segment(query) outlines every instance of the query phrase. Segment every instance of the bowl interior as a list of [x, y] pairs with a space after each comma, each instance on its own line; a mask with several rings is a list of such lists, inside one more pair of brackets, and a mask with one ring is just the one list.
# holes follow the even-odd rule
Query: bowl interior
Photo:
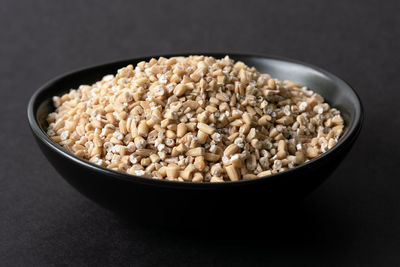
[[[254, 66], [260, 73], [268, 73], [273, 77], [282, 80], [290, 80], [305, 86], [322, 95], [331, 106], [340, 110], [345, 121], [345, 127], [344, 134], [338, 144], [332, 150], [339, 146], [353, 132], [358, 131], [361, 124], [362, 110], [361, 104], [357, 95], [351, 87], [346, 83], [332, 74], [313, 66], [300, 62], [272, 57], [237, 55], [229, 55], [232, 59], [241, 61], [250, 66]], [[34, 130], [37, 125], [41, 132], [35, 131], [43, 138], [50, 139], [45, 136], [47, 125], [46, 118], [48, 114], [54, 110], [52, 103], [52, 97], [56, 95], [61, 95], [72, 88], [76, 88], [82, 84], [91, 84], [108, 74], [115, 74], [118, 69], [129, 64], [135, 65], [142, 60], [148, 61], [151, 57], [135, 59], [120, 61], [88, 68], [63, 75], [51, 81], [42, 87], [32, 98], [28, 110], [31, 125]], [[205, 54], [220, 58], [225, 56], [224, 54]]]

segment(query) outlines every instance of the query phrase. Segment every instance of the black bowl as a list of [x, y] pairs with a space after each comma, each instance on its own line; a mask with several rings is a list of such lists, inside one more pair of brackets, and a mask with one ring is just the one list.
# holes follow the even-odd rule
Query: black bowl
[[[52, 105], [52, 96], [63, 94], [71, 88], [76, 88], [81, 84], [89, 84], [101, 79], [104, 75], [115, 73], [118, 69], [127, 65], [149, 60], [151, 57], [130, 59], [88, 68], [63, 75], [42, 86], [31, 98], [28, 107], [28, 116], [31, 129], [42, 151], [53, 166], [70, 184], [83, 194], [105, 207], [145, 222], [165, 223], [183, 226], [191, 226], [199, 222], [214, 225], [216, 220], [220, 221], [216, 227], [222, 227], [221, 223], [236, 225], [241, 221], [256, 221], [271, 210], [284, 209], [284, 204], [296, 204], [310, 193], [330, 175], [349, 151], [360, 132], [363, 118], [362, 106], [356, 92], [344, 81], [324, 70], [301, 62], [274, 57], [230, 54], [234, 60], [240, 60], [250, 66], [255, 66], [261, 73], [268, 73], [279, 79], [288, 79], [309, 87], [322, 95], [330, 105], [341, 110], [345, 123], [345, 132], [336, 146], [322, 155], [304, 164], [284, 172], [252, 180], [220, 183], [189, 183], [150, 179], [121, 173], [98, 166], [68, 153], [46, 135], [46, 116], [54, 109]], [[206, 54], [221, 59], [225, 54]]]

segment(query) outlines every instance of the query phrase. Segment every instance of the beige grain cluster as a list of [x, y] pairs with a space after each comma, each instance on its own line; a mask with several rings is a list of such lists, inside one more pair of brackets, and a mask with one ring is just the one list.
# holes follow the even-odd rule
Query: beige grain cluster
[[292, 168], [318, 156], [334, 146], [342, 134], [344, 123], [339, 111], [329, 106], [320, 95], [291, 81], [280, 81], [247, 66], [242, 62], [235, 62], [227, 56], [222, 59], [200, 56], [153, 59], [119, 69], [116, 75], [108, 75], [92, 85], [83, 85], [60, 97], [54, 97], [55, 112], [48, 115], [48, 135], [69, 152], [96, 164], [115, 170], [135, 175], [177, 181], [212, 182], [235, 181], [265, 176]]

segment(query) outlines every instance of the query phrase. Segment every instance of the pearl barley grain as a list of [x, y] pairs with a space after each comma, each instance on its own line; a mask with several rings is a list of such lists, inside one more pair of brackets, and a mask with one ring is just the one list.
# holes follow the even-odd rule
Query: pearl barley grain
[[235, 62], [227, 56], [221, 59], [203, 56], [152, 59], [148, 62], [141, 62], [136, 66], [129, 65], [118, 70], [116, 75], [107, 75], [101, 80], [91, 85], [82, 85], [66, 94], [53, 97], [55, 111], [48, 115], [48, 135], [65, 149], [78, 156], [101, 166], [139, 176], [185, 182], [222, 182], [252, 179], [273, 174], [297, 166], [322, 154], [334, 147], [343, 133], [344, 123], [339, 110], [330, 107], [320, 95], [294, 82], [274, 79], [241, 62]]

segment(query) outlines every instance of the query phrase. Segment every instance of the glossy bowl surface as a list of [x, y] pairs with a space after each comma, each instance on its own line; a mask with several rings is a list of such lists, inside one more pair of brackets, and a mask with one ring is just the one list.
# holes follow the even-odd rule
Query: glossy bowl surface
[[[161, 56], [169, 57], [175, 55], [162, 55], [124, 60], [83, 69], [59, 76], [43, 86], [31, 97], [28, 107], [28, 118], [32, 132], [45, 156], [60, 174], [74, 187], [83, 194], [103, 206], [141, 220], [162, 223], [177, 223], [194, 221], [221, 220], [238, 220], [245, 218], [255, 218], [271, 209], [296, 203], [310, 193], [330, 175], [349, 151], [360, 132], [363, 118], [363, 109], [359, 98], [350, 85], [334, 75], [322, 69], [298, 61], [269, 56], [229, 54], [232, 59], [241, 61], [263, 73], [268, 73], [275, 78], [297, 82], [321, 94], [330, 105], [339, 109], [345, 121], [345, 131], [337, 145], [322, 155], [304, 164], [284, 172], [252, 180], [220, 183], [188, 183], [151, 179], [120, 173], [91, 163], [68, 153], [46, 135], [46, 116], [54, 110], [51, 100], [53, 96], [62, 94], [82, 84], [90, 84], [100, 79], [107, 74], [114, 74], [120, 68], [130, 64], [136, 65], [138, 62]], [[221, 59], [226, 54], [206, 54]]]

